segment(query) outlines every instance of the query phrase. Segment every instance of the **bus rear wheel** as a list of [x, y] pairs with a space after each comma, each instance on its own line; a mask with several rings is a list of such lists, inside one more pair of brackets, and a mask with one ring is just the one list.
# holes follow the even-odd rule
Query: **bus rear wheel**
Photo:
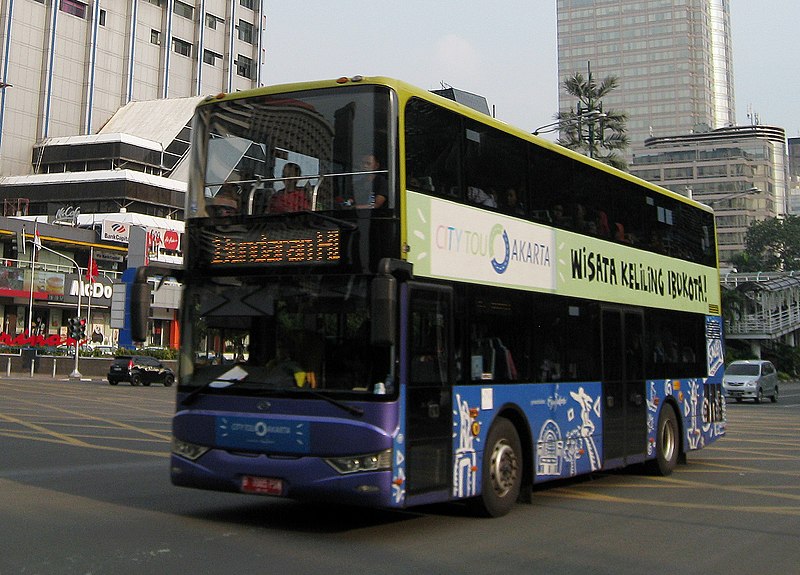
[[664, 405], [661, 410], [659, 416], [656, 431], [656, 458], [647, 462], [648, 471], [654, 475], [665, 476], [670, 475], [676, 466], [678, 460], [680, 449], [680, 439], [677, 418], [673, 407], [669, 405]]
[[481, 475], [481, 495], [469, 501], [471, 509], [476, 513], [488, 517], [498, 517], [507, 514], [512, 508], [519, 497], [523, 473], [521, 443], [516, 429], [510, 421], [498, 416], [489, 432], [484, 453]]

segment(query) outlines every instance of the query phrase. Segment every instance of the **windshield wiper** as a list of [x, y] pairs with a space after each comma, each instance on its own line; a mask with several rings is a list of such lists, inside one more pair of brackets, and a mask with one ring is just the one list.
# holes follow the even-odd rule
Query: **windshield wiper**
[[333, 398], [325, 394], [309, 388], [309, 389], [290, 390], [292, 391], [296, 391], [300, 393], [307, 393], [317, 398], [324, 400], [331, 404], [344, 410], [353, 415], [360, 416], [364, 415], [364, 410], [361, 408], [349, 405]]
[[[307, 394], [319, 399], [321, 399], [353, 415], [360, 416], [364, 415], [364, 410], [358, 407], [352, 406], [329, 396], [324, 393], [308, 388], [274, 388], [268, 389], [253, 390], [261, 394], [278, 394], [282, 395], [299, 394]], [[267, 383], [253, 380], [249, 380], [248, 383], [252, 384]]]

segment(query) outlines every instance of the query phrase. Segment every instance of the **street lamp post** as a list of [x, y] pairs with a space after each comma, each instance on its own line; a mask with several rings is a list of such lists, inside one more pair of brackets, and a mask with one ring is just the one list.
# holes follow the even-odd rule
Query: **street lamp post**
[[717, 198], [708, 202], [701, 202], [712, 208], [717, 204], [722, 202], [741, 197], [758, 194], [763, 191], [759, 188], [754, 186], [740, 192], [736, 192], [720, 198]]
[[599, 110], [582, 110], [580, 114], [570, 118], [563, 118], [551, 123], [541, 126], [531, 133], [534, 135], [539, 135], [542, 133], [546, 133], [558, 131], [567, 126], [574, 124], [580, 125], [584, 122], [593, 122], [607, 117], [607, 114]]
[[[38, 243], [30, 240], [33, 250], [38, 249], [45, 250], [69, 261], [74, 265], [80, 278], [81, 269], [75, 260], [70, 257]], [[72, 373], [70, 373], [70, 379], [80, 379], [82, 375], [79, 370], [79, 341], [76, 339], [74, 354], [74, 368]], [[81, 306], [82, 290], [79, 278], [79, 285], [77, 305], [77, 317], [80, 318], [81, 312]], [[33, 285], [34, 275], [33, 263], [32, 262], [31, 275], [31, 285]], [[29, 315], [29, 326], [30, 324], [30, 313]], [[31, 300], [31, 308], [32, 306], [32, 298]], [[29, 331], [30, 334], [30, 326]]]

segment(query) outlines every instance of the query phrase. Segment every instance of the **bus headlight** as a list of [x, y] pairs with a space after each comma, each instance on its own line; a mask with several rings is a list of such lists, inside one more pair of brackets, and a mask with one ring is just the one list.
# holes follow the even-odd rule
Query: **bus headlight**
[[392, 450], [389, 449], [378, 453], [355, 456], [328, 458], [325, 461], [341, 474], [348, 474], [357, 472], [387, 470], [391, 468], [392, 454]]
[[198, 445], [183, 441], [173, 436], [172, 439], [172, 453], [187, 459], [194, 461], [200, 457], [210, 449], [207, 447]]

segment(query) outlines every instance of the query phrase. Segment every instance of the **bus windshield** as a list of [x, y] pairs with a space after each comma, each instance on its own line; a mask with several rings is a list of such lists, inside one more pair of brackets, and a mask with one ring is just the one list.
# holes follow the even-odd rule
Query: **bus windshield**
[[390, 91], [385, 87], [363, 85], [227, 99], [200, 107], [194, 119], [194, 166], [204, 166], [204, 172], [191, 174], [187, 217], [217, 217], [311, 211], [332, 211], [365, 208], [392, 208], [395, 202], [389, 166], [390, 108]]
[[183, 351], [181, 381], [182, 386], [204, 386], [233, 393], [307, 391], [313, 390], [344, 394], [390, 393], [394, 390], [389, 375], [388, 349], [370, 346], [368, 279], [362, 276], [314, 276], [304, 275], [265, 279], [255, 278], [221, 278], [187, 285], [184, 294]]

